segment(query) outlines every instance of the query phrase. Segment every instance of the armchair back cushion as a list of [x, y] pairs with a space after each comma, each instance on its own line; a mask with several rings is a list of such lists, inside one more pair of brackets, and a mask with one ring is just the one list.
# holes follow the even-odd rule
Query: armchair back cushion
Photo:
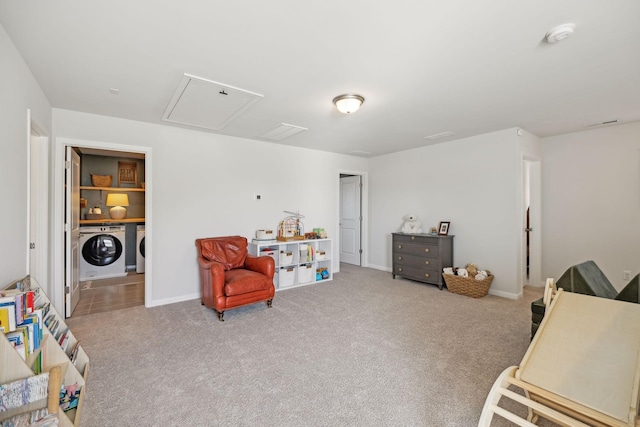
[[218, 262], [222, 264], [225, 271], [244, 267], [245, 260], [247, 256], [247, 238], [239, 236], [230, 236], [225, 238], [215, 239], [209, 239], [201, 241], [201, 254], [206, 260]]

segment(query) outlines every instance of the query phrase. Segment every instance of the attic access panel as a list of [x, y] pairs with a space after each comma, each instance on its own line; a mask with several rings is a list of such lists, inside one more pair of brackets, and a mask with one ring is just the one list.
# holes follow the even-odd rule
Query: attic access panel
[[263, 97], [263, 95], [184, 73], [182, 78], [162, 118], [163, 121], [192, 126], [213, 130], [220, 130], [236, 117]]

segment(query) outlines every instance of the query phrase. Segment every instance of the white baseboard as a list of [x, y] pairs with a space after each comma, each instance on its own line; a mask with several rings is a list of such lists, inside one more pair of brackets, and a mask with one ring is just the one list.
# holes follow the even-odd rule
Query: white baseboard
[[509, 299], [515, 300], [519, 299], [523, 296], [522, 292], [517, 294], [496, 290], [492, 290], [490, 289], [488, 293], [492, 295]]
[[177, 297], [169, 298], [158, 300], [153, 300], [150, 305], [146, 306], [147, 308], [160, 306], [174, 303], [197, 299], [200, 299], [200, 292], [195, 294], [183, 295]]
[[389, 267], [379, 266], [370, 264], [366, 267], [382, 271], [391, 272], [392, 270], [393, 269]]

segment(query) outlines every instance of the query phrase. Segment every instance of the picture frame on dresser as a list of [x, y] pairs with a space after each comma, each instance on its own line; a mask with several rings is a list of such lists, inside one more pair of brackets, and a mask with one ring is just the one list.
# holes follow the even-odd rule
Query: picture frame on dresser
[[447, 236], [449, 231], [450, 223], [450, 221], [441, 221], [439, 224], [438, 231], [438, 235], [445, 236]]

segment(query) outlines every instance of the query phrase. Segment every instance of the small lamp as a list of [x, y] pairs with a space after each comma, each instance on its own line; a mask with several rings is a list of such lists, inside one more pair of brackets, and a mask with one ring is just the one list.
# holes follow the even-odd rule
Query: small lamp
[[110, 210], [110, 217], [113, 219], [124, 219], [126, 216], [126, 208], [123, 206], [129, 206], [128, 194], [118, 193], [111, 193], [107, 195], [106, 206], [113, 206]]

